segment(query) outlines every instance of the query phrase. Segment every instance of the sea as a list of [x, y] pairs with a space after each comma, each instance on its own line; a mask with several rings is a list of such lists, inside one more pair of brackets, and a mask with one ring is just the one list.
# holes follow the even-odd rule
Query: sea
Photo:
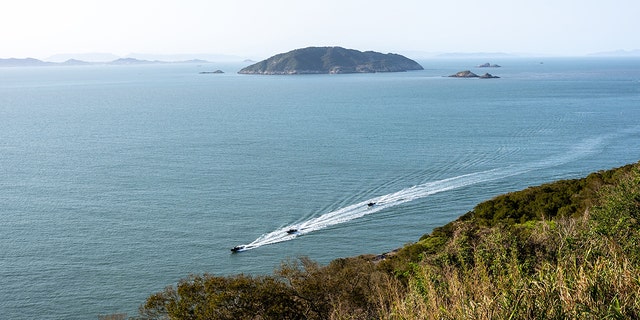
[[[501, 194], [561, 179], [570, 179], [640, 161], [640, 58], [544, 58], [501, 58], [488, 62], [500, 64], [500, 68], [477, 68], [485, 59], [436, 59], [418, 60], [426, 70], [397, 73], [277, 76], [237, 75], [243, 63], [163, 64], [118, 66], [106, 65], [0, 68], [0, 317], [6, 319], [97, 319], [102, 315], [125, 314], [134, 316], [147, 297], [193, 274], [231, 275], [236, 274], [269, 275], [284, 262], [306, 256], [323, 264], [342, 257], [389, 252], [413, 241], [473, 209], [476, 204]], [[445, 77], [462, 70], [498, 75], [500, 79], [464, 79]], [[199, 74], [221, 68], [225, 74]], [[230, 248], [243, 245], [241, 252], [231, 253]]]

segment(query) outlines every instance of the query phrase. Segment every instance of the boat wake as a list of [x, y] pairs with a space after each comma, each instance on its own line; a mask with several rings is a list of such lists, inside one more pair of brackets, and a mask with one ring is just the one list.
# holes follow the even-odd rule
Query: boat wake
[[284, 226], [267, 234], [263, 234], [251, 243], [234, 247], [239, 249], [233, 252], [250, 250], [263, 246], [291, 240], [303, 235], [335, 225], [340, 224], [396, 206], [435, 194], [461, 188], [472, 185], [501, 179], [533, 171], [557, 166], [581, 159], [602, 149], [609, 136], [603, 136], [598, 138], [588, 139], [579, 144], [575, 145], [567, 152], [561, 155], [523, 165], [515, 165], [472, 173], [435, 181], [428, 182], [410, 187], [399, 191], [361, 201], [295, 224]]

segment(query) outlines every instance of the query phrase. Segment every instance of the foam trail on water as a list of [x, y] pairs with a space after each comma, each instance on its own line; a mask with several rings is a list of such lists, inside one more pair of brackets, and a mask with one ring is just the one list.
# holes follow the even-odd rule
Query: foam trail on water
[[392, 207], [439, 193], [456, 189], [480, 183], [502, 179], [532, 171], [560, 165], [577, 160], [595, 152], [603, 146], [606, 139], [614, 137], [610, 135], [585, 140], [571, 148], [567, 153], [539, 161], [526, 164], [482, 171], [416, 185], [396, 192], [376, 197], [347, 206], [338, 209], [307, 220], [294, 225], [289, 225], [261, 236], [252, 242], [243, 246], [242, 251], [253, 249], [262, 246], [295, 239], [298, 236], [350, 221]]

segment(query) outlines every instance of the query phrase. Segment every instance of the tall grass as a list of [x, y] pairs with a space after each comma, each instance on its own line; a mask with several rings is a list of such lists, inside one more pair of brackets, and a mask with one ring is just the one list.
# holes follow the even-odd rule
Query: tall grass
[[400, 284], [395, 289], [395, 298], [387, 312], [389, 319], [640, 319], [640, 265], [638, 257], [638, 220], [640, 204], [640, 172], [637, 167], [616, 186], [604, 190], [600, 196], [601, 203], [578, 218], [562, 218], [555, 221], [537, 221], [519, 225], [487, 227], [473, 232], [478, 237], [471, 239], [463, 227], [459, 228], [442, 252], [425, 258], [421, 263], [414, 264], [406, 292]]

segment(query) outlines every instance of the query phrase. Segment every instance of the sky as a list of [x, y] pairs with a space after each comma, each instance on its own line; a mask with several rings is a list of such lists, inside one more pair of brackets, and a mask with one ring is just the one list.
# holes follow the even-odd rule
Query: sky
[[44, 58], [61, 53], [111, 53], [122, 56], [132, 53], [165, 54], [225, 54], [251, 58], [266, 58], [274, 54], [308, 46], [341, 46], [354, 49], [401, 53], [406, 52], [496, 52], [570, 56], [607, 51], [640, 49], [640, 1], [636, 0], [390, 0], [332, 0], [316, 1], [294, 0], [102, 0], [4, 0], [0, 12], [0, 58]]

